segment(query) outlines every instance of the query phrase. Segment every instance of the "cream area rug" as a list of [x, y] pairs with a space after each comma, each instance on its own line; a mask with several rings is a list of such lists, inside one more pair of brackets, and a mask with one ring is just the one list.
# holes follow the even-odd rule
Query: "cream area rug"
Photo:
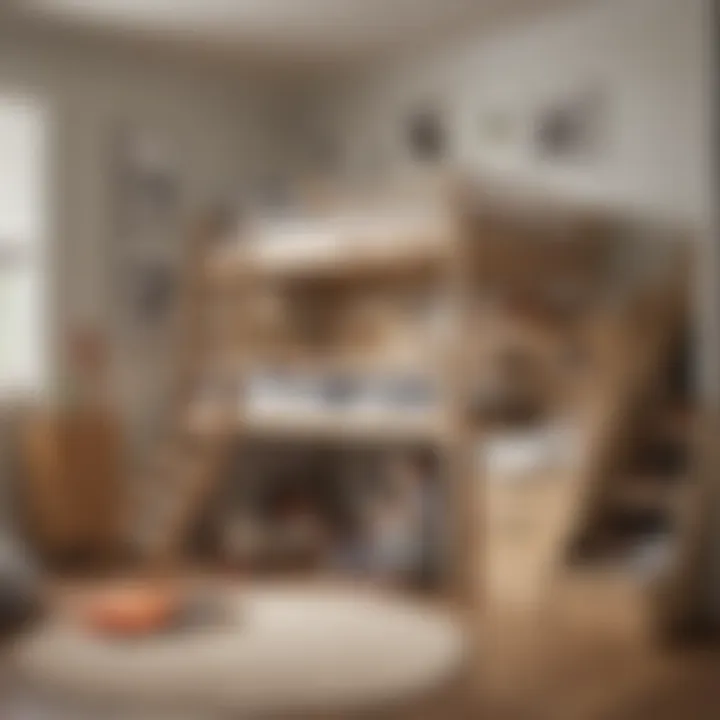
[[228, 713], [238, 717], [283, 716], [296, 712], [329, 712], [360, 709], [409, 699], [440, 686], [460, 667], [464, 656], [464, 634], [453, 616], [409, 601], [363, 590], [269, 587], [226, 590], [222, 602], [227, 611], [220, 621], [185, 628], [149, 639], [122, 641], [97, 638], [68, 620], [51, 619], [15, 647], [10, 660], [26, 684], [57, 697], [123, 709], [128, 717], [205, 718]]

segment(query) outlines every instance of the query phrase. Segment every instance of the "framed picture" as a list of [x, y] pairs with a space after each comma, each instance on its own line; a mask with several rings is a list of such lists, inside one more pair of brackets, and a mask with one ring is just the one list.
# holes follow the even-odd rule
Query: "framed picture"
[[181, 230], [181, 206], [179, 174], [175, 149], [166, 134], [124, 125], [115, 131], [112, 148], [114, 210], [115, 214], [112, 256], [112, 275], [116, 280], [116, 300], [119, 307], [125, 335], [144, 337], [161, 329], [172, 309], [176, 287], [178, 246]]
[[408, 147], [413, 158], [423, 162], [439, 162], [444, 159], [447, 151], [447, 140], [445, 123], [438, 109], [429, 105], [412, 112], [407, 119], [406, 136]]
[[114, 139], [114, 188], [116, 199], [116, 227], [119, 241], [124, 243], [135, 240], [150, 240], [174, 228], [179, 207], [179, 181], [174, 149], [164, 134], [124, 127], [118, 130]]
[[565, 97], [548, 105], [539, 112], [534, 122], [534, 144], [536, 153], [542, 158], [559, 161], [586, 161], [596, 158], [602, 150], [605, 109], [604, 97], [598, 89], [588, 89]]

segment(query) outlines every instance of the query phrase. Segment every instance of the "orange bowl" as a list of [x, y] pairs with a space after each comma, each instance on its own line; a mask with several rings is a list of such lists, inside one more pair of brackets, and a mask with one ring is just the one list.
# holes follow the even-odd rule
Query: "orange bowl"
[[88, 601], [82, 612], [83, 623], [98, 634], [118, 636], [136, 636], [152, 634], [168, 627], [176, 617], [181, 603], [176, 593], [169, 589], [150, 586], [127, 586], [104, 591]]

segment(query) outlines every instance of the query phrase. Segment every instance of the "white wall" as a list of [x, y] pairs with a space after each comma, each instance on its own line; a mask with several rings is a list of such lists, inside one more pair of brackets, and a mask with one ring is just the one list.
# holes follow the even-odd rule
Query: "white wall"
[[[47, 242], [51, 260], [50, 325], [54, 330], [56, 386], [62, 383], [61, 354], [63, 332], [70, 327], [91, 325], [107, 331], [112, 341], [117, 337], [117, 313], [114, 304], [118, 268], [113, 266], [113, 244], [116, 240], [112, 181], [113, 139], [118, 128], [127, 125], [160, 133], [176, 151], [184, 220], [190, 221], [204, 205], [231, 197], [240, 185], [243, 174], [260, 165], [272, 144], [267, 131], [264, 94], [255, 84], [206, 64], [122, 46], [106, 47], [101, 41], [70, 39], [53, 33], [0, 30], [0, 91], [36, 97], [47, 105], [51, 123], [51, 158], [50, 207]], [[143, 408], [126, 407], [134, 422], [154, 401], [147, 398], [169, 372], [159, 363], [152, 364], [135, 351], [117, 345], [115, 363], [123, 370], [125, 397], [129, 404], [143, 401]], [[184, 237], [177, 237], [175, 251], [181, 253]]]
[[[394, 66], [387, 65], [338, 85], [325, 101], [316, 122], [335, 128], [346, 145], [350, 174], [395, 172], [413, 167], [402, 135], [404, 120], [412, 109], [429, 100], [443, 108], [450, 135], [452, 164], [474, 169], [492, 170], [624, 203], [633, 202], [677, 217], [697, 219], [709, 210], [707, 151], [707, 39], [705, 35], [705, 0], [598, 0], [511, 26], [479, 33], [429, 56], [421, 53]], [[600, 88], [605, 97], [605, 146], [595, 161], [573, 167], [555, 166], [537, 157], [530, 141], [533, 114], [551, 101], [590, 85]], [[518, 122], [517, 137], [506, 144], [491, 144], [480, 132], [482, 116], [497, 112], [507, 114]]]
[[[443, 107], [449, 128], [451, 164], [472, 169], [492, 169], [573, 190], [650, 207], [663, 214], [702, 222], [710, 211], [706, 42], [704, 32], [706, 0], [595, 0], [538, 19], [478, 32], [446, 48], [347, 75], [338, 82], [294, 87], [295, 93], [283, 93], [264, 76], [250, 82], [232, 72], [139, 51], [106, 47], [99, 41], [71, 41], [49, 34], [0, 31], [0, 88], [33, 93], [48, 99], [54, 122], [54, 172], [51, 250], [55, 258], [53, 309], [56, 328], [87, 323], [109, 326], [113, 321], [112, 280], [113, 210], [109, 168], [113, 128], [127, 122], [158, 129], [181, 151], [178, 156], [187, 218], [206, 201], [231, 194], [255, 170], [299, 171], [304, 161], [304, 125], [313, 123], [338, 135], [345, 151], [348, 177], [388, 175], [414, 168], [402, 133], [409, 112], [429, 98]], [[543, 104], [589, 83], [599, 86], [606, 95], [606, 147], [594, 162], [570, 168], [556, 167], [535, 157], [529, 138], [533, 115]], [[520, 123], [518, 137], [508, 144], [492, 145], [479, 132], [483, 114], [498, 111], [508, 113]]]

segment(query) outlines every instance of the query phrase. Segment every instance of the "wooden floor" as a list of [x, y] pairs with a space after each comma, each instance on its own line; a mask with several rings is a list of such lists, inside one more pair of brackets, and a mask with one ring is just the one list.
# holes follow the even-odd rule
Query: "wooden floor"
[[672, 648], [631, 647], [605, 638], [537, 638], [532, 642], [506, 637], [506, 642], [520, 647], [498, 647], [497, 640], [483, 648], [478, 644], [475, 655], [463, 676], [435, 696], [410, 708], [372, 716], [390, 720], [449, 720], [471, 718], [498, 720], [715, 720], [720, 717], [720, 644], [712, 645], [707, 642]]
[[[470, 645], [467, 661], [457, 677], [407, 706], [371, 710], [357, 716], [358, 720], [546, 720], [717, 720], [720, 716], [720, 642], [695, 641], [670, 648], [605, 632], [568, 630], [565, 624], [544, 620], [523, 622], [515, 619], [492, 619], [477, 613], [464, 617]], [[326, 720], [355, 720], [356, 714], [344, 714]], [[314, 715], [312, 720], [325, 720]]]

